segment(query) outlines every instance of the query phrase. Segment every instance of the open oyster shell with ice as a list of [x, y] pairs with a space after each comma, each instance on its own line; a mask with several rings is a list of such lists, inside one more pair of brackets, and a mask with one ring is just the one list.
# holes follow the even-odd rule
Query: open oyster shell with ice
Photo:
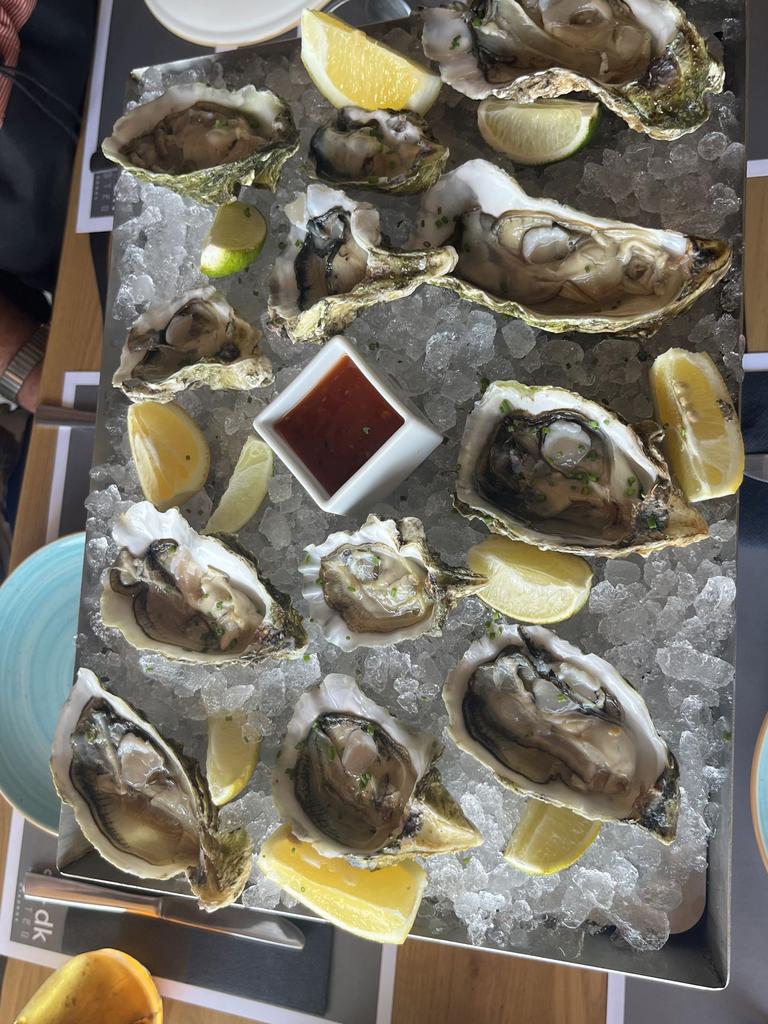
[[387, 646], [424, 635], [439, 636], [449, 610], [463, 598], [479, 591], [488, 581], [466, 569], [447, 566], [428, 548], [422, 522], [412, 516], [399, 521], [383, 520], [372, 514], [356, 532], [341, 531], [331, 534], [321, 545], [308, 545], [299, 567], [302, 578], [302, 593], [308, 605], [310, 618], [318, 624], [329, 641], [348, 652], [361, 647]]
[[302, 619], [289, 600], [260, 575], [256, 562], [230, 538], [197, 535], [176, 508], [160, 513], [149, 501], [133, 504], [116, 522], [112, 533], [120, 554], [102, 577], [101, 618], [105, 626], [117, 628], [135, 649], [156, 651], [169, 658], [204, 663], [253, 662], [270, 657], [277, 658], [298, 656], [307, 644]]
[[342, 856], [371, 868], [409, 857], [461, 851], [482, 844], [482, 838], [441, 783], [435, 764], [443, 748], [431, 735], [409, 728], [363, 694], [351, 676], [331, 674], [319, 685], [304, 693], [297, 703], [277, 759], [273, 784], [273, 796], [277, 809], [299, 839], [310, 842], [322, 856]]
[[459, 257], [455, 268], [431, 283], [451, 288], [465, 299], [481, 303], [496, 312], [520, 318], [532, 326], [556, 333], [573, 330], [589, 333], [624, 333], [649, 336], [723, 278], [730, 264], [731, 250], [728, 243], [594, 217], [546, 198], [529, 197], [512, 176], [488, 161], [475, 159], [444, 175], [423, 197], [411, 243], [415, 249], [453, 245]]
[[113, 377], [113, 385], [122, 389], [131, 400], [150, 399], [167, 402], [184, 389], [205, 386], [215, 390], [229, 389], [248, 390], [267, 385], [273, 381], [272, 364], [259, 348], [260, 332], [238, 316], [224, 297], [211, 286], [194, 290], [170, 302], [153, 305], [135, 322], [128, 335], [122, 351], [120, 364]]
[[679, 771], [676, 759], [656, 730], [641, 695], [607, 662], [594, 654], [586, 654], [544, 627], [502, 626], [493, 635], [474, 642], [444, 683], [443, 697], [449, 716], [449, 734], [456, 744], [495, 773], [499, 781], [522, 794], [568, 808], [591, 820], [635, 822], [666, 844], [675, 839], [679, 809]]
[[454, 505], [467, 518], [482, 518], [490, 530], [543, 548], [589, 555], [618, 556], [634, 551], [643, 554], [669, 546], [684, 546], [708, 536], [708, 526], [702, 516], [687, 504], [673, 483], [659, 446], [664, 431], [650, 420], [633, 429], [612, 411], [567, 389], [542, 386], [530, 387], [511, 380], [492, 382], [468, 417], [460, 450]]
[[374, 111], [353, 107], [343, 107], [313, 134], [309, 150], [317, 175], [324, 180], [348, 186], [367, 187], [399, 194], [410, 194], [423, 191], [437, 181], [450, 153], [433, 135], [424, 118], [414, 112], [383, 109]]
[[708, 117], [706, 94], [721, 92], [724, 80], [723, 67], [708, 51], [705, 42], [680, 9], [668, 0], [476, 0], [472, 3], [424, 9], [423, 49], [427, 56], [439, 62], [443, 81], [475, 100], [491, 96], [518, 102], [557, 97], [574, 92], [590, 92], [635, 130], [659, 139], [675, 139], [698, 128]]
[[145, 182], [170, 188], [201, 203], [215, 205], [226, 202], [244, 185], [274, 189], [283, 165], [298, 149], [299, 138], [289, 106], [271, 91], [248, 85], [238, 90], [214, 88], [199, 82], [171, 87], [157, 99], [134, 107], [116, 122], [112, 135], [101, 144], [104, 155]]
[[167, 879], [184, 874], [201, 906], [209, 912], [232, 903], [241, 893], [252, 869], [253, 844], [244, 830], [222, 831], [218, 827], [217, 811], [211, 799], [206, 781], [195, 763], [175, 750], [158, 731], [125, 701], [104, 689], [93, 672], [81, 668], [69, 697], [60, 714], [52, 747], [51, 772], [60, 798], [72, 808], [81, 831], [103, 858], [119, 869], [142, 878]]
[[343, 193], [320, 184], [313, 184], [284, 209], [291, 227], [285, 252], [277, 259], [270, 278], [269, 318], [273, 327], [282, 327], [293, 341], [318, 343], [343, 329], [364, 307], [410, 295], [421, 283], [431, 283], [454, 268], [457, 253], [449, 246], [426, 247], [420, 251], [395, 252], [384, 247], [377, 210], [370, 204], [353, 200]]

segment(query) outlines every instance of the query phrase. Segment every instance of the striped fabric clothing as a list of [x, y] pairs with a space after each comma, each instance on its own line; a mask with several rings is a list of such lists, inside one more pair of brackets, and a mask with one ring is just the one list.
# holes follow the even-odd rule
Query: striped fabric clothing
[[[0, 59], [2, 63], [10, 67], [16, 67], [20, 51], [20, 42], [18, 33], [29, 18], [36, 4], [36, 0], [0, 0]], [[2, 125], [13, 82], [12, 77], [3, 73], [0, 77], [0, 125]]]

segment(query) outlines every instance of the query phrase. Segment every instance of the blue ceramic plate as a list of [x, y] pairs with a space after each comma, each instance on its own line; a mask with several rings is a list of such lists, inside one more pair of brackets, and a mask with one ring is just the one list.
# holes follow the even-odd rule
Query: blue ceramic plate
[[73, 682], [75, 650], [85, 538], [84, 534], [73, 534], [62, 538], [38, 550], [23, 562], [0, 587], [0, 791], [22, 814], [39, 827], [55, 834], [58, 830], [60, 804], [49, 773], [49, 757], [58, 714]]
[[751, 806], [754, 830], [757, 842], [766, 870], [768, 870], [768, 716], [766, 716], [760, 731], [754, 751], [751, 776]]

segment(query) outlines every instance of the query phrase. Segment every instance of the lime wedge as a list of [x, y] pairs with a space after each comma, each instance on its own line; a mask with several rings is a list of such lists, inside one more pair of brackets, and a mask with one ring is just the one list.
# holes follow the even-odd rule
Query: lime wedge
[[480, 103], [478, 110], [478, 127], [484, 139], [492, 148], [509, 156], [518, 164], [539, 165], [560, 161], [576, 153], [588, 143], [595, 131], [600, 115], [599, 103], [560, 100], [518, 103], [491, 98], [487, 98]]
[[583, 606], [589, 597], [592, 581], [592, 569], [585, 560], [572, 554], [541, 550], [531, 545], [492, 535], [469, 550], [466, 564], [474, 572], [487, 577], [488, 582], [476, 595], [488, 605], [503, 614], [523, 622], [542, 624], [560, 622], [576, 614]]
[[528, 802], [525, 812], [513, 834], [504, 855], [504, 859], [518, 870], [533, 875], [549, 875], [568, 868], [578, 860], [595, 840], [600, 831], [601, 823], [587, 819], [567, 808], [550, 805], [531, 797]]
[[260, 751], [260, 739], [249, 737], [244, 730], [245, 719], [242, 713], [212, 717], [208, 723], [208, 742], [206, 764], [206, 774], [213, 801], [217, 806], [222, 806], [235, 798], [247, 785], [257, 765]]
[[203, 533], [236, 533], [246, 525], [259, 509], [266, 495], [269, 483], [273, 473], [273, 454], [269, 446], [252, 435], [245, 442], [227, 487], [204, 529]]
[[267, 235], [267, 224], [261, 213], [254, 207], [235, 200], [219, 207], [211, 229], [205, 241], [200, 264], [201, 272], [210, 277], [223, 277], [242, 271], [258, 256], [262, 249]]

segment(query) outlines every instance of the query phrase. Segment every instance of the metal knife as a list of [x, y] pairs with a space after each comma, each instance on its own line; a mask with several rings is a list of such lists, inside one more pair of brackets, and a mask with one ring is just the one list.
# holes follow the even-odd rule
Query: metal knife
[[753, 454], [747, 454], [745, 460], [745, 474], [753, 478], [761, 481], [768, 482], [768, 453], [757, 453]]
[[35, 424], [40, 426], [57, 427], [94, 427], [96, 420], [96, 410], [86, 410], [42, 404], [37, 409], [35, 415]]
[[287, 920], [235, 905], [217, 911], [215, 918], [200, 911], [192, 901], [183, 897], [146, 895], [27, 871], [24, 880], [24, 895], [31, 901], [50, 902], [72, 906], [82, 906], [109, 912], [133, 914], [167, 921], [214, 933], [225, 934], [250, 940], [300, 950], [304, 949], [305, 937], [300, 928]]

